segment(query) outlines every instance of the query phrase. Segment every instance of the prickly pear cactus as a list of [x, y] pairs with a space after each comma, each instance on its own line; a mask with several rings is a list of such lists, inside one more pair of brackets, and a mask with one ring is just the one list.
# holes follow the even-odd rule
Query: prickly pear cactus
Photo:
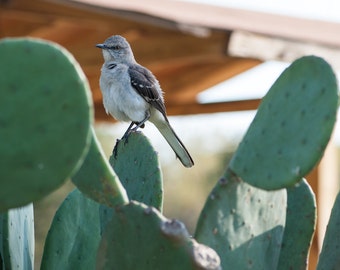
[[30, 202], [41, 198], [58, 187], [77, 170], [88, 149], [90, 138], [90, 127], [93, 117], [92, 104], [88, 83], [79, 65], [69, 53], [58, 45], [50, 42], [34, 39], [3, 39], [0, 43], [0, 137], [1, 142], [0, 147], [0, 211], [24, 205]]
[[112, 167], [119, 177], [120, 180], [127, 191], [130, 200], [135, 200], [156, 208], [160, 211], [162, 211], [163, 197], [163, 186], [162, 175], [157, 155], [150, 142], [141, 132], [133, 132], [128, 138], [128, 143], [126, 138], [118, 142], [109, 161]]
[[[83, 193], [76, 189], [65, 200], [56, 213], [46, 240], [41, 269], [164, 269], [269, 269], [304, 268], [315, 223], [315, 199], [305, 180], [294, 186], [315, 164], [321, 158], [334, 125], [338, 99], [336, 79], [329, 65], [321, 59], [313, 56], [301, 58], [293, 63], [280, 77], [263, 100], [256, 116], [233, 158], [222, 179], [218, 182], [208, 198], [199, 219], [195, 233], [196, 241], [191, 237], [181, 222], [167, 219], [161, 214], [163, 195], [162, 179], [157, 158], [148, 140], [141, 133], [133, 133], [129, 138], [118, 143], [110, 160], [113, 170], [104, 158], [93, 131], [91, 133], [92, 109], [87, 82], [77, 63], [65, 50], [52, 43], [28, 39], [9, 39], [0, 41], [0, 140], [7, 143], [0, 144], [0, 211], [19, 206], [40, 198], [60, 185], [70, 176]], [[0, 215], [0, 268], [33, 269], [33, 209], [31, 205], [26, 208], [12, 210]], [[338, 195], [331, 217], [317, 269], [335, 269], [339, 264], [338, 231], [340, 202]], [[301, 241], [293, 242], [298, 236]]]
[[230, 169], [239, 177], [253, 186], [269, 190], [274, 190], [294, 185], [312, 169], [321, 158], [328, 142], [334, 126], [338, 104], [337, 81], [331, 67], [323, 59], [313, 56], [307, 56], [299, 59], [292, 63], [280, 76], [264, 98], [253, 121], [230, 163]]
[[[126, 139], [121, 140], [117, 142], [109, 161], [113, 169], [119, 176], [119, 178], [125, 188], [130, 200], [134, 200], [156, 208], [157, 210], [162, 211], [163, 197], [163, 180], [157, 155], [148, 139], [140, 132], [134, 132]], [[103, 232], [107, 225], [107, 222], [111, 220], [113, 217], [115, 210], [112, 208], [101, 205], [100, 210], [101, 229]]]
[[[206, 246], [199, 244], [191, 238], [183, 224], [179, 221], [165, 219], [155, 208], [136, 202], [131, 202], [127, 205], [122, 205], [112, 209], [97, 203], [83, 195], [76, 189], [65, 200], [56, 213], [46, 240], [42, 262], [41, 269], [71, 269], [142, 269], [186, 269], [205, 269], [209, 270], [220, 269], [220, 261], [216, 252]], [[99, 208], [110, 210], [110, 215], [100, 215]]]
[[339, 231], [340, 225], [340, 193], [338, 193], [337, 197], [333, 206], [329, 222], [327, 228], [319, 259], [317, 267], [317, 270], [334, 270], [339, 269], [340, 263], [340, 229]]
[[0, 269], [25, 269], [30, 270], [34, 268], [34, 227], [33, 204], [26, 205], [27, 206], [9, 210], [5, 213], [0, 214]]
[[94, 200], [100, 203], [111, 207], [122, 204], [127, 203], [128, 199], [126, 192], [117, 176], [106, 159], [96, 137], [94, 130], [92, 130], [92, 137], [90, 149], [81, 167], [78, 171], [72, 178], [73, 183], [85, 194]]
[[285, 221], [285, 212], [287, 200], [286, 190], [282, 190], [269, 192], [253, 187], [239, 179], [228, 170], [224, 176], [217, 184], [209, 196], [199, 218], [194, 237], [198, 241], [213, 248], [221, 258], [221, 265], [223, 269], [253, 269], [272, 270], [277, 268], [280, 252], [280, 246], [283, 236]]
[[131, 202], [127, 205], [118, 207], [114, 211], [112, 219], [107, 225], [104, 231], [97, 253], [97, 262], [96, 269], [124, 269], [128, 270], [137, 269], [157, 269], [168, 270], [210, 269], [208, 270], [220, 269], [220, 261], [218, 256], [215, 251], [206, 246], [199, 244], [190, 237], [185, 227], [181, 222], [174, 220], [169, 220], [162, 216], [156, 209], [137, 202]]
[[100, 230], [99, 209], [99, 204], [83, 195], [79, 190], [75, 189], [72, 193], [70, 193], [59, 208], [54, 218], [45, 243], [41, 267], [41, 270], [58, 270], [56, 269], [72, 270], [76, 269], [91, 270], [95, 269], [97, 249], [101, 238]]
[[[88, 198], [84, 197], [80, 191], [76, 190], [71, 193], [57, 211], [46, 241], [42, 265], [42, 269], [73, 269], [77, 268], [86, 269], [95, 269], [97, 248], [104, 232], [108, 230], [112, 233], [121, 235], [122, 231], [114, 229], [110, 224], [115, 216], [117, 206], [122, 205], [128, 202], [126, 194], [117, 177], [104, 157], [93, 131], [90, 149], [82, 166], [72, 179], [75, 184], [88, 196], [101, 204], [95, 202]], [[139, 133], [133, 133], [129, 138], [129, 143], [122, 141], [118, 147], [116, 156], [110, 157], [112, 162], [127, 186], [127, 193], [134, 198], [139, 192], [146, 197], [141, 197], [144, 201], [161, 208], [162, 204], [162, 180], [157, 156], [146, 137]], [[107, 206], [115, 206], [113, 208]]]
[[296, 269], [306, 269], [310, 247], [316, 224], [316, 202], [314, 194], [311, 188], [304, 178], [300, 183], [292, 187], [287, 188], [287, 202], [286, 219], [283, 240], [281, 246], [280, 258], [277, 270]]

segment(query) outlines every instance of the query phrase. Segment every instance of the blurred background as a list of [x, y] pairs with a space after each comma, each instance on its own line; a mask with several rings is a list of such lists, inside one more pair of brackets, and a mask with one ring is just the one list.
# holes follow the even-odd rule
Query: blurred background
[[[336, 0], [316, 0], [310, 1], [296, 0], [274, 1], [226, 0], [222, 1], [200, 0], [183, 1], [165, 0], [124, 1], [110, 0], [46, 1], [42, 0], [0, 0], [0, 38], [26, 36], [47, 39], [58, 43], [70, 51], [80, 64], [90, 82], [95, 110], [95, 128], [106, 155], [110, 156], [116, 140], [122, 136], [127, 127], [128, 123], [117, 123], [104, 111], [98, 82], [103, 61], [101, 51], [94, 46], [114, 34], [124, 35], [130, 43], [137, 61], [154, 72], [164, 90], [167, 110], [171, 124], [192, 155], [196, 165], [190, 169], [184, 168], [176, 158], [173, 152], [152, 124], [147, 124], [143, 131], [150, 139], [159, 156], [164, 178], [164, 213], [166, 217], [179, 219], [185, 223], [189, 231], [193, 233], [198, 216], [210, 191], [223, 173], [233, 153], [252, 120], [260, 101], [276, 78], [293, 60], [304, 55], [314, 54], [325, 58], [337, 72], [340, 68], [340, 17], [338, 13], [340, 5]], [[338, 147], [340, 143], [340, 134], [337, 126], [332, 140], [321, 163], [307, 178], [317, 196], [318, 210], [318, 226], [311, 253], [310, 269], [314, 269], [316, 255], [320, 250], [325, 229], [333, 202], [339, 188], [339, 174]], [[36, 268], [39, 268], [45, 237], [57, 207], [74, 187], [69, 180], [64, 186], [35, 205], [36, 255]]]

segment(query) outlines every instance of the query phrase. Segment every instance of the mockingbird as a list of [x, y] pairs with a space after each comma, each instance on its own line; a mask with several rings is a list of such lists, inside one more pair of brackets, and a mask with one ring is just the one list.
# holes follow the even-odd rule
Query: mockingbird
[[190, 155], [184, 145], [171, 127], [166, 115], [166, 111], [162, 91], [158, 81], [150, 71], [136, 62], [130, 46], [126, 39], [118, 35], [110, 36], [103, 44], [97, 44], [96, 47], [101, 48], [103, 53], [104, 63], [101, 69], [100, 86], [103, 96], [103, 103], [107, 114], [111, 114], [116, 119], [120, 121], [132, 121], [123, 137], [126, 138], [132, 131], [136, 131], [140, 127], [144, 127], [144, 123], [149, 120], [155, 125], [174, 151], [182, 163], [186, 167], [192, 167], [194, 163]]

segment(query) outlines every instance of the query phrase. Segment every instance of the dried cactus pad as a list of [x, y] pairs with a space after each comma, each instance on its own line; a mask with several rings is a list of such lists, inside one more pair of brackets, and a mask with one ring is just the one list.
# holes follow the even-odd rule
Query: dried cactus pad
[[3, 39], [0, 43], [0, 172], [0, 211], [20, 206], [41, 198], [58, 187], [77, 169], [86, 153], [90, 140], [90, 127], [93, 117], [92, 104], [88, 82], [79, 65], [70, 53], [57, 44], [35, 39], [15, 38], [17, 39]]

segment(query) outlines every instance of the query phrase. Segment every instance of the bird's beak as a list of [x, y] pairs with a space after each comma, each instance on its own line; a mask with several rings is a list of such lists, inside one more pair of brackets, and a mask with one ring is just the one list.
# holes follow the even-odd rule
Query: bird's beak
[[105, 49], [107, 47], [103, 44], [96, 44], [96, 47], [101, 49]]

